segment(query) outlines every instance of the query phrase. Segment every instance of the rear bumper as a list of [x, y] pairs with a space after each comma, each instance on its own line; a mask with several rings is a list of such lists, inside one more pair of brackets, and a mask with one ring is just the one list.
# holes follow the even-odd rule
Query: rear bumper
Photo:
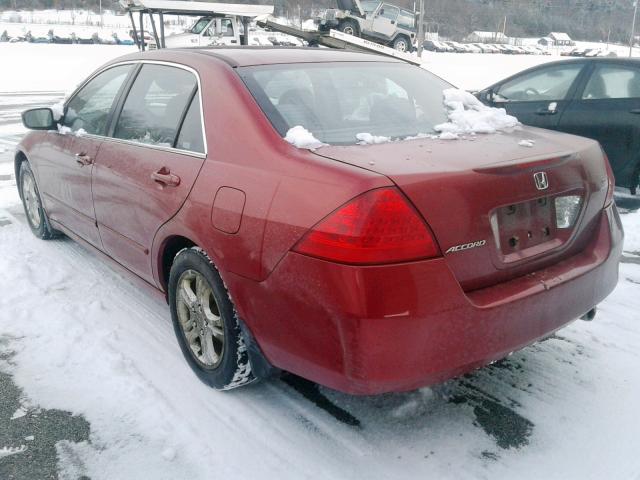
[[578, 318], [600, 302], [613, 290], [617, 282], [623, 234], [617, 211], [612, 207], [605, 211], [591, 243], [580, 253], [564, 260], [549, 268], [498, 285], [468, 293], [463, 291], [442, 258], [407, 264], [370, 267], [343, 266], [289, 252], [268, 279], [260, 283], [231, 278], [230, 287], [240, 311], [269, 361], [278, 367], [335, 389], [354, 394], [375, 394], [392, 391], [404, 391], [443, 381], [489, 363], [538, 340]]

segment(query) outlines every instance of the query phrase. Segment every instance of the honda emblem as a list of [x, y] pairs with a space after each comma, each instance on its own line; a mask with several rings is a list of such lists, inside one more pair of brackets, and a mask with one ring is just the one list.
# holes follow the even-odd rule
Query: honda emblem
[[544, 172], [538, 172], [534, 174], [534, 179], [536, 187], [539, 190], [546, 190], [549, 186], [548, 178], [546, 173]]

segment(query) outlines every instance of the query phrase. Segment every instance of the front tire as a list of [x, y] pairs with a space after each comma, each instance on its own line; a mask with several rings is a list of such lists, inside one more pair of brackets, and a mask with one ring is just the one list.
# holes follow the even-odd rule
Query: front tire
[[227, 390], [251, 383], [256, 378], [252, 370], [246, 345], [235, 310], [220, 275], [204, 252], [198, 248], [189, 248], [178, 253], [171, 268], [168, 287], [170, 309], [175, 332], [183, 354], [195, 374], [205, 383], [218, 390]]
[[19, 175], [19, 190], [28, 224], [35, 236], [44, 240], [48, 240], [57, 236], [58, 232], [52, 229], [45, 211], [42, 206], [42, 203], [34, 176], [28, 161], [23, 161], [20, 166]]
[[395, 38], [392, 45], [394, 49], [399, 51], [402, 52], [408, 52], [410, 49], [410, 43], [407, 38], [401, 35]]
[[359, 35], [359, 31], [358, 27], [356, 23], [350, 20], [346, 20], [342, 22], [338, 25], [338, 30], [346, 34], [351, 35], [358, 37]]

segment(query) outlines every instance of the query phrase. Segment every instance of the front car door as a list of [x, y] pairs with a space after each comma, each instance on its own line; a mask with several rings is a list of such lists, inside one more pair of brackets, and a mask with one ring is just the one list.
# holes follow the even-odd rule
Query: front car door
[[129, 91], [118, 107], [109, 138], [104, 141], [94, 168], [93, 194], [97, 222], [104, 249], [114, 259], [149, 282], [153, 283], [152, 267], [149, 255], [156, 231], [178, 211], [186, 199], [206, 156], [206, 149], [199, 83], [196, 72], [186, 67], [148, 62], [143, 62]]
[[605, 150], [615, 175], [617, 185], [632, 188], [638, 184], [638, 171], [640, 167], [640, 68], [634, 65], [601, 61], [596, 61], [590, 70], [590, 75], [581, 82], [581, 87], [561, 118], [559, 129], [571, 133], [598, 140]]
[[400, 10], [399, 8], [392, 5], [386, 4], [383, 3], [376, 12], [372, 25], [372, 30], [371, 34], [386, 38], [390, 38], [395, 34], [397, 27], [396, 23]]
[[515, 116], [523, 124], [544, 128], [556, 129], [560, 118], [575, 90], [578, 80], [586, 66], [585, 62], [571, 62], [560, 64], [545, 66], [517, 75], [492, 88], [492, 102], [493, 106], [505, 108], [508, 114]]
[[62, 225], [95, 246], [101, 249], [101, 243], [97, 228], [91, 190], [93, 165], [106, 132], [115, 101], [133, 67], [130, 63], [106, 69], [95, 76], [79, 89], [66, 104], [59, 132], [49, 132], [39, 152], [38, 170], [39, 184], [45, 208], [51, 220]]

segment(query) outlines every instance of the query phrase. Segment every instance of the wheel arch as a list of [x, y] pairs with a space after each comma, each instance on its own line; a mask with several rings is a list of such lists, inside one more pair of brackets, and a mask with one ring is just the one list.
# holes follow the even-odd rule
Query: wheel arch
[[165, 238], [159, 250], [158, 261], [158, 278], [165, 295], [168, 295], [168, 287], [169, 277], [172, 265], [177, 253], [186, 248], [190, 248], [198, 246], [197, 243], [186, 237], [179, 235], [173, 235]]
[[[20, 175], [21, 164], [26, 161], [28, 161], [26, 154], [21, 150], [17, 150], [14, 157], [14, 170], [15, 174], [16, 184], [18, 184]], [[18, 188], [19, 193], [21, 198], [22, 198], [21, 188]]]

